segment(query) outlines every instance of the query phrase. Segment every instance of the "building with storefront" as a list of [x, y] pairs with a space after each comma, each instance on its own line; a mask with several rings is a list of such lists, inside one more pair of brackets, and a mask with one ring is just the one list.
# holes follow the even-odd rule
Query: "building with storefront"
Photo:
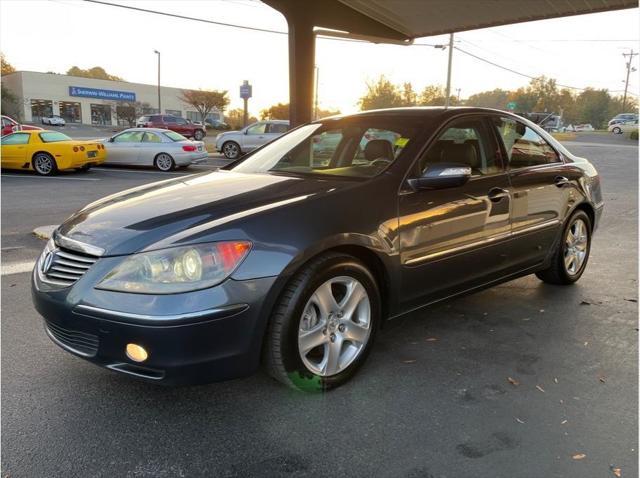
[[[17, 107], [19, 119], [24, 122], [40, 122], [42, 117], [50, 115], [59, 115], [68, 123], [77, 123], [99, 125], [128, 125], [127, 121], [118, 114], [121, 108], [134, 106], [143, 114], [158, 114], [158, 85], [153, 85], [78, 77], [59, 74], [21, 71], [2, 76], [2, 83], [17, 99]], [[179, 99], [183, 89], [160, 86], [162, 113], [178, 116], [194, 121], [202, 121], [200, 115], [193, 106], [186, 104]], [[223, 114], [215, 109], [208, 115], [208, 119], [223, 121]]]

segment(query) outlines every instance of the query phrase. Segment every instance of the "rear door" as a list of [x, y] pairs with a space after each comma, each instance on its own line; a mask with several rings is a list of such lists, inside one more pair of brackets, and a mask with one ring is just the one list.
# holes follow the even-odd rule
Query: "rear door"
[[559, 233], [564, 215], [569, 207], [571, 181], [575, 181], [574, 173], [564, 165], [560, 155], [540, 134], [526, 124], [511, 117], [493, 116], [492, 122], [496, 135], [500, 142], [506, 159], [512, 197], [511, 221], [513, 238], [510, 249], [515, 267], [522, 268], [536, 265], [545, 259]]
[[473, 177], [463, 186], [434, 190], [416, 190], [406, 187], [401, 190], [399, 200], [399, 221], [403, 301], [408, 304], [418, 304], [487, 282], [502, 275], [508, 263], [506, 248], [510, 232], [509, 214], [510, 208], [509, 181], [500, 156], [498, 146], [485, 115], [469, 115], [453, 120], [447, 125], [416, 164], [411, 177], [419, 177], [434, 163], [455, 163], [471, 167]]
[[273, 140], [284, 134], [288, 129], [288, 125], [284, 123], [268, 123], [266, 131], [266, 138], [264, 144]]

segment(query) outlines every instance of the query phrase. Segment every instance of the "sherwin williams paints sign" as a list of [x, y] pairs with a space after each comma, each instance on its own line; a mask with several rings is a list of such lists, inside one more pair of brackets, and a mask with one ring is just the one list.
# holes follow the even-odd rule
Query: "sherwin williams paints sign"
[[73, 86], [69, 86], [69, 96], [84, 97], [108, 100], [125, 101], [136, 101], [136, 95], [134, 92], [130, 92], [113, 90], [109, 90], [81, 87]]

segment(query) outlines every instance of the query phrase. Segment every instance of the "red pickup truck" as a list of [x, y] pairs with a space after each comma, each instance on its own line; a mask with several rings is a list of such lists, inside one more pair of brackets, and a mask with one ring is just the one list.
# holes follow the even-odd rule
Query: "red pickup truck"
[[161, 115], [146, 115], [139, 118], [136, 122], [137, 127], [143, 127], [167, 129], [178, 133], [188, 138], [191, 137], [198, 141], [202, 140], [206, 134], [206, 129], [201, 125], [192, 123], [181, 117], [169, 115]]
[[41, 130], [42, 128], [36, 126], [24, 125], [21, 124], [16, 121], [8, 116], [2, 115], [1, 118], [1, 125], [2, 129], [1, 136], [17, 131], [24, 130]]

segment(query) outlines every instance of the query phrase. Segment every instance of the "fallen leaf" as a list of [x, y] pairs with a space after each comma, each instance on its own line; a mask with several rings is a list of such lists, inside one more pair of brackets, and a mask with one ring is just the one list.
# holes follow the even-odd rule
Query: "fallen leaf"
[[588, 341], [586, 342], [584, 342], [584, 346], [586, 346], [590, 343]]
[[522, 420], [516, 417], [517, 418], [515, 418], [518, 423], [524, 424], [525, 422]]
[[546, 393], [544, 389], [541, 386], [537, 385], [536, 384], [536, 388], [540, 391], [544, 393]]
[[434, 337], [430, 337], [425, 340], [428, 342], [433, 342], [438, 340], [438, 339]]
[[545, 309], [540, 309], [539, 311], [540, 313], [544, 313], [545, 311]]
[[581, 453], [571, 456], [575, 460], [581, 460], [585, 458], [586, 456], [585, 454]]
[[516, 380], [511, 377], [508, 377], [507, 379], [509, 383], [510, 383], [515, 386], [517, 386], [519, 385], [519, 381]]
[[580, 303], [580, 305], [592, 305], [591, 302], [584, 300], [583, 299]]
[[636, 303], [638, 302], [638, 299], [630, 298], [626, 298], [623, 300]]
[[621, 468], [612, 468], [612, 471], [615, 476], [619, 478], [622, 476], [621, 473]]
[[605, 383], [606, 382], [605, 377], [601, 376], [600, 378], [599, 376], [599, 381], [603, 383]]
[[406, 364], [411, 364], [416, 362], [416, 360], [414, 359], [409, 359], [401, 361]]
[[565, 419], [566, 420], [564, 420], [560, 423], [563, 425], [567, 423], [569, 421]]
[[557, 385], [558, 381], [557, 376], [555, 379], [554, 377], [554, 381]]
[[521, 320], [525, 321], [529, 321], [531, 319], [529, 318], [524, 318]]

